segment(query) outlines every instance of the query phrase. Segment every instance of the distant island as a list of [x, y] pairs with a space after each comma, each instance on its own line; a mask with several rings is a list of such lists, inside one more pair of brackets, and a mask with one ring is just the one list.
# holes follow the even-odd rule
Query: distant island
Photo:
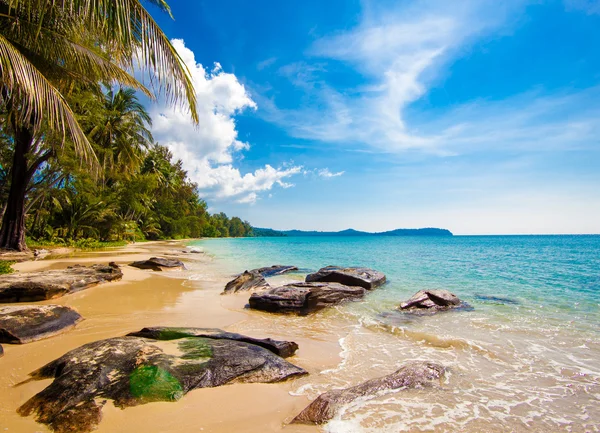
[[402, 229], [398, 229], [382, 232], [367, 232], [350, 229], [335, 232], [315, 231], [289, 230], [285, 231], [279, 231], [268, 228], [259, 228], [253, 227], [253, 235], [256, 237], [318, 237], [333, 236], [340, 237], [363, 236], [394, 236], [398, 237], [407, 236], [453, 236], [452, 232], [446, 229], [434, 228]]

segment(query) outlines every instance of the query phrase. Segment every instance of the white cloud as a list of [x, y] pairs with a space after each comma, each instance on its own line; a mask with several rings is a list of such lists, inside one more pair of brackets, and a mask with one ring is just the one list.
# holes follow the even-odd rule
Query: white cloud
[[190, 70], [196, 91], [199, 121], [198, 125], [193, 124], [188, 113], [177, 107], [163, 105], [153, 109], [153, 134], [157, 141], [170, 149], [176, 159], [180, 159], [191, 180], [197, 183], [200, 191], [209, 198], [218, 199], [231, 199], [240, 203], [254, 203], [259, 197], [260, 192], [271, 190], [276, 184], [285, 188], [294, 186], [282, 180], [301, 172], [301, 167], [292, 166], [277, 168], [267, 165], [250, 173], [242, 174], [233, 164], [236, 153], [250, 148], [249, 143], [239, 140], [234, 115], [248, 109], [256, 109], [256, 104], [251, 98], [245, 88], [233, 74], [224, 72], [218, 62], [210, 72], [196, 61], [193, 52], [186, 47], [183, 40], [174, 39], [172, 43]]
[[343, 171], [333, 173], [328, 169], [329, 168], [319, 169], [318, 174], [319, 176], [325, 178], [330, 178], [342, 176], [345, 172]]
[[[361, 22], [355, 29], [317, 40], [307, 51], [313, 61], [297, 62], [279, 69], [299, 90], [306, 93], [305, 106], [297, 109], [280, 109], [275, 100], [264, 96], [259, 100], [265, 118], [283, 126], [295, 137], [342, 144], [347, 148], [349, 143], [393, 153], [412, 149], [436, 154], [449, 155], [495, 146], [533, 149], [577, 145], [587, 143], [599, 132], [595, 120], [597, 113], [585, 110], [578, 102], [598, 93], [598, 88], [576, 94], [548, 97], [536, 92], [529, 92], [498, 102], [478, 100], [437, 115], [436, 119], [420, 118], [407, 122], [407, 107], [422, 97], [440, 76], [450, 60], [464, 54], [475, 40], [493, 32], [506, 32], [526, 4], [527, 0], [509, 0], [501, 2], [470, 0], [459, 2], [430, 0], [409, 3], [403, 2], [392, 8], [388, 2], [367, 2]], [[335, 70], [340, 64], [357, 72], [367, 84], [357, 88], [335, 89], [328, 81], [328, 68]], [[570, 0], [580, 6], [597, 3], [584, 0]]]

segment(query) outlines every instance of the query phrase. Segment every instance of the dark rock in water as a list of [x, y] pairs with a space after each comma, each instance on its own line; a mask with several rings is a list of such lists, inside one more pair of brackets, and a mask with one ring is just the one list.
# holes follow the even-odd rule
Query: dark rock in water
[[153, 257], [147, 260], [137, 261], [132, 263], [129, 265], [141, 269], [149, 269], [154, 271], [175, 270], [184, 270], [185, 268], [184, 264], [179, 260], [162, 258], [160, 257]]
[[22, 344], [53, 336], [64, 332], [75, 326], [82, 318], [77, 311], [69, 307], [57, 305], [26, 305], [22, 306], [10, 306], [0, 307], [0, 342], [5, 343], [13, 343]]
[[33, 302], [57, 298], [67, 294], [83, 290], [101, 283], [122, 279], [122, 273], [118, 266], [94, 265], [88, 267], [79, 265], [75, 265], [63, 270], [53, 270], [24, 273], [19, 272], [0, 276], [0, 303], [25, 302]]
[[264, 277], [270, 277], [287, 273], [292, 271], [296, 271], [299, 269], [295, 266], [279, 265], [275, 265], [268, 267], [264, 267], [251, 270], [250, 272], [257, 273], [261, 274]]
[[238, 341], [256, 345], [264, 348], [272, 352], [281, 357], [285, 358], [293, 356], [298, 349], [298, 345], [294, 342], [274, 340], [270, 338], [264, 339], [258, 339], [235, 333], [226, 332], [215, 328], [184, 328], [162, 327], [152, 327], [148, 328], [144, 328], [140, 331], [128, 334], [128, 336], [142, 337], [157, 340], [171, 340], [190, 337], [194, 337], [218, 339]]
[[315, 424], [322, 424], [333, 418], [340, 407], [362, 397], [373, 396], [382, 391], [404, 388], [430, 387], [438, 383], [445, 373], [445, 368], [437, 363], [429, 362], [414, 361], [406, 364], [401, 368], [390, 375], [370, 380], [357, 386], [345, 389], [330, 391], [321, 395], [292, 420], [292, 423]]
[[263, 276], [260, 273], [252, 271], [245, 271], [245, 272], [226, 284], [223, 294], [235, 293], [240, 291], [261, 290], [269, 289], [270, 287]]
[[446, 290], [421, 290], [416, 293], [408, 300], [400, 305], [399, 309], [407, 311], [426, 311], [433, 312], [455, 308], [464, 305], [456, 295]]
[[345, 268], [334, 266], [326, 266], [315, 273], [309, 274], [306, 278], [306, 282], [335, 282], [349, 286], [358, 286], [366, 289], [371, 290], [385, 283], [386, 279], [385, 275], [378, 271], [367, 268], [355, 267]]
[[500, 304], [515, 305], [519, 305], [519, 302], [515, 300], [508, 298], [496, 296], [484, 295], [476, 295], [475, 298], [482, 301], [492, 303]]
[[[117, 407], [124, 408], [156, 401], [176, 401], [193, 389], [219, 386], [229, 383], [277, 382], [308, 373], [261, 346], [231, 339], [213, 338], [218, 331], [210, 338], [182, 336], [178, 338], [161, 340], [131, 336], [113, 338], [90, 343], [73, 350], [30, 374], [33, 379], [55, 378], [52, 383], [21, 406], [18, 411], [23, 416], [35, 415], [37, 421], [47, 425], [56, 432], [88, 432], [96, 428], [101, 419], [102, 399], [112, 399]], [[182, 328], [160, 328], [162, 333], [180, 332]], [[154, 327], [142, 332], [152, 334]]]
[[359, 299], [363, 297], [365, 293], [365, 289], [361, 287], [353, 287], [347, 286], [337, 283], [304, 283], [300, 282], [286, 285], [264, 292], [252, 294], [249, 300], [249, 304], [250, 308], [277, 313], [283, 313], [294, 312], [300, 314], [307, 314], [338, 304], [343, 301]]

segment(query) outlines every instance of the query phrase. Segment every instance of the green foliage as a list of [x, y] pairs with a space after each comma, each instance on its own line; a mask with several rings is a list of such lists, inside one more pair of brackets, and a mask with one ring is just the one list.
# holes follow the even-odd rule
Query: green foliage
[[[197, 238], [202, 237], [252, 236], [252, 226], [236, 217], [230, 218], [224, 213], [209, 215], [205, 201], [201, 199], [196, 185], [189, 180], [180, 160], [175, 162], [168, 148], [155, 143], [149, 130], [151, 119], [133, 91], [126, 89], [110, 90], [103, 94], [95, 88], [73, 88], [67, 99], [90, 141], [102, 167], [99, 174], [91, 173], [88, 167], [83, 166], [74, 150], [66, 147], [51, 158], [36, 171], [29, 187], [26, 224], [29, 247], [61, 245], [92, 249], [146, 240]], [[0, 153], [0, 167], [10, 171], [10, 152]], [[7, 193], [7, 178], [0, 169], [0, 198]], [[2, 133], [0, 118], [0, 138], [10, 149], [12, 141]]]
[[5, 274], [9, 274], [15, 271], [14, 270], [12, 267], [12, 264], [16, 263], [13, 261], [0, 261], [0, 275]]

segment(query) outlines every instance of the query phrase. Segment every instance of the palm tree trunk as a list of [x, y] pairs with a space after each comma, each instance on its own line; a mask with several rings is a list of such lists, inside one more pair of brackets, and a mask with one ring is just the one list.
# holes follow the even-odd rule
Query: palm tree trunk
[[15, 145], [11, 175], [11, 180], [10, 189], [0, 231], [0, 248], [26, 252], [27, 248], [25, 241], [25, 204], [27, 187], [33, 173], [28, 170], [28, 154], [31, 148], [33, 141], [33, 133], [30, 129], [23, 127], [15, 127]]

